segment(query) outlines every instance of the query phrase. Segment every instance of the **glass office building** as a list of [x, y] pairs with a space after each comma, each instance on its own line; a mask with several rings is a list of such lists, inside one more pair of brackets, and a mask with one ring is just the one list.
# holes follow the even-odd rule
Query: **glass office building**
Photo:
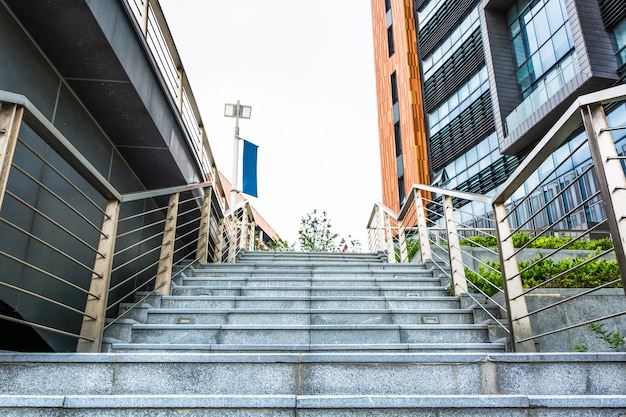
[[[410, 3], [415, 17], [415, 31], [406, 33], [416, 42], [419, 59], [431, 185], [487, 195], [505, 181], [526, 155], [578, 96], [623, 82], [626, 62], [626, 2], [621, 0], [388, 0], [405, 6]], [[568, 188], [551, 212], [557, 220], [558, 206], [575, 207], [598, 188], [593, 173], [571, 181], [591, 163], [589, 154], [577, 153], [574, 161], [559, 168], [542, 192], [528, 200], [528, 211], [545, 203], [558, 190]], [[578, 213], [563, 220], [569, 228], [584, 228], [604, 217], [601, 205], [588, 201]], [[533, 189], [555, 166], [549, 160], [519, 194]], [[612, 106], [609, 118], [615, 124], [626, 124], [626, 109], [623, 103]], [[566, 148], [574, 149], [581, 135], [575, 136], [552, 156], [557, 163]], [[626, 145], [623, 131], [615, 134], [620, 149]], [[549, 220], [540, 217], [533, 220], [535, 228]], [[372, 0], [373, 7], [384, 7], [384, 0]], [[527, 215], [523, 206], [516, 214], [521, 220]], [[479, 215], [482, 208], [476, 205], [469, 210]]]

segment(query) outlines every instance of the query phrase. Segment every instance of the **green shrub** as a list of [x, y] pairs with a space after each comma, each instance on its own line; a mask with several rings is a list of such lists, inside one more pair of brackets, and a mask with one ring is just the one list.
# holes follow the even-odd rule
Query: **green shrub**
[[[570, 244], [566, 249], [581, 250], [606, 250], [614, 247], [609, 237], [600, 239], [581, 239]], [[546, 249], [556, 249], [564, 246], [572, 240], [572, 237], [554, 236], [541, 236], [528, 245], [529, 248]], [[466, 239], [462, 239], [460, 243], [463, 246], [475, 247], [479, 246], [488, 247], [497, 247], [497, 241], [495, 236], [479, 234]], [[514, 247], [519, 248], [525, 245], [533, 239], [533, 236], [527, 233], [515, 233], [512, 238]]]
[[[616, 260], [594, 260], [573, 270], [542, 286], [544, 288], [594, 288], [619, 278], [620, 274]], [[533, 288], [585, 261], [579, 258], [557, 260], [536, 258], [519, 264], [520, 271], [524, 271], [521, 275], [523, 288]], [[466, 278], [488, 295], [494, 295], [497, 291], [484, 282], [488, 281], [494, 283], [501, 289], [502, 285], [501, 275], [488, 268], [481, 266], [477, 274], [466, 268]], [[496, 262], [485, 262], [496, 270], [500, 270], [500, 264]], [[538, 261], [537, 264], [525, 271], [523, 270]], [[619, 283], [613, 287], [622, 287]]]

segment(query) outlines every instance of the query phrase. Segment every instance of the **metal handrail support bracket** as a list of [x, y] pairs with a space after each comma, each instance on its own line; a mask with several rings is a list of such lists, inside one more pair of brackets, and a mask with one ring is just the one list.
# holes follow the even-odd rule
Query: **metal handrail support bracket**
[[157, 273], [154, 290], [164, 295], [170, 295], [171, 285], [171, 280], [173, 265], [173, 259], [177, 225], [178, 209], [180, 194], [176, 193], [170, 196], [167, 217], [164, 225], [164, 229]]
[[454, 290], [454, 294], [458, 296], [462, 294], [468, 293], [468, 289], [464, 266], [462, 258], [462, 252], [460, 247], [460, 243], [454, 217], [454, 209], [452, 201], [452, 197], [448, 195], [444, 195], [443, 198], [445, 222], [449, 249], [449, 256], [452, 278], [452, 282]]
[[432, 260], [432, 253], [430, 245], [429, 234], [428, 230], [424, 205], [420, 190], [414, 189], [415, 195], [415, 206], [418, 232], [420, 243], [420, 247], [421, 261], [424, 262]]
[[626, 292], [626, 180], [621, 162], [618, 158], [618, 153], [609, 127], [602, 103], [591, 103], [580, 108], [594, 165], [596, 170], [605, 207], [616, 256], [624, 289]]
[[12, 160], [24, 111], [23, 107], [16, 104], [8, 103], [1, 103], [0, 112], [0, 202], [0, 207], [2, 207], [2, 203], [5, 192]]
[[[112, 268], [120, 206], [119, 200], [109, 200], [106, 206], [101, 237], [99, 243], [90, 286], [88, 294], [99, 294], [99, 298], [89, 295], [87, 299], [79, 340], [77, 346], [77, 352], [88, 353], [98, 353], [101, 349], [111, 277]], [[95, 320], [89, 317], [95, 317]]]
[[[507, 216], [506, 208], [504, 203], [494, 203], [493, 208], [496, 224], [496, 229], [502, 275], [503, 287], [507, 305], [509, 325], [512, 341], [512, 347], [515, 352], [535, 352], [536, 350], [527, 306], [516, 256]], [[517, 341], [526, 339], [530, 339], [523, 342]], [[514, 277], [510, 279], [507, 277]]]
[[200, 225], [198, 235], [198, 239], [196, 253], [195, 257], [200, 263], [208, 263], [208, 253], [209, 231], [210, 216], [211, 212], [212, 190], [213, 190], [211, 186], [204, 189], [204, 194], [201, 212]]

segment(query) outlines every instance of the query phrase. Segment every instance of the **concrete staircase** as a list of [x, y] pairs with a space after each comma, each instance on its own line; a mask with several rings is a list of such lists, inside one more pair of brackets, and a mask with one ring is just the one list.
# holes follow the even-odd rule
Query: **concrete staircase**
[[107, 330], [103, 354], [1, 354], [0, 373], [0, 415], [57, 416], [383, 416], [626, 416], [626, 355], [622, 353], [507, 354], [504, 342], [496, 339], [486, 315], [463, 299], [447, 295], [444, 282], [431, 267], [417, 264], [405, 265], [388, 264], [374, 254], [244, 253], [236, 265], [192, 265], [177, 276], [171, 296], [152, 295]]
[[445, 285], [435, 275], [432, 267], [383, 263], [381, 256], [367, 254], [245, 253], [236, 265], [203, 265], [190, 268], [179, 275], [169, 297], [155, 296], [131, 312], [108, 332], [110, 343], [107, 350], [115, 352], [159, 351], [212, 352], [439, 352], [504, 352], [504, 343], [489, 343], [489, 325], [482, 310], [471, 307], [461, 308], [461, 299], [446, 294]]

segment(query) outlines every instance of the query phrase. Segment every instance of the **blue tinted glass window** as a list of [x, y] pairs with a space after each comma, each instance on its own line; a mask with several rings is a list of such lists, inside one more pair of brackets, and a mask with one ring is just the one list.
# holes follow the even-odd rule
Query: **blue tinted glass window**
[[541, 84], [542, 78], [565, 58], [573, 52], [573, 46], [563, 0], [518, 0], [516, 4], [508, 10], [507, 17], [511, 38], [513, 55], [518, 68], [516, 74], [522, 98], [527, 97]]

